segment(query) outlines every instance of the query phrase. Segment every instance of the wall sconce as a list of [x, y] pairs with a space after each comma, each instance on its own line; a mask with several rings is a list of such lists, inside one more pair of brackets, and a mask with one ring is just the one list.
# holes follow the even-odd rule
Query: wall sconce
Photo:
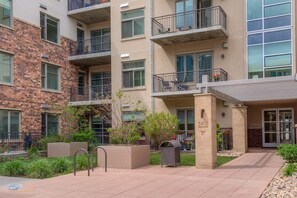
[[205, 117], [204, 116], [205, 110], [203, 109], [201, 109], [201, 118]]
[[228, 49], [228, 43], [226, 42], [225, 41], [222, 45], [223, 50], [224, 49]]
[[225, 112], [223, 112], [221, 113], [222, 117], [225, 117]]
[[225, 55], [223, 54], [221, 54], [221, 59], [224, 59], [225, 57]]

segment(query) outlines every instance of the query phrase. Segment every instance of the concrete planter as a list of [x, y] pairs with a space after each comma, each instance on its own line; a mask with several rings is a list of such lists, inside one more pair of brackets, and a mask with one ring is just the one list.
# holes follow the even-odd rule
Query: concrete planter
[[[113, 145], [111, 146], [104, 146], [102, 147], [106, 150], [108, 159], [107, 160], [107, 166], [108, 168], [129, 169], [133, 169], [138, 168], [149, 165], [150, 155], [150, 146], [148, 145]], [[98, 157], [98, 163], [100, 167], [104, 167], [105, 162], [104, 153], [101, 149], [97, 149]]]
[[47, 157], [63, 157], [74, 156], [75, 153], [78, 149], [83, 148], [87, 150], [88, 148], [88, 143], [86, 142], [72, 142], [68, 143], [58, 142], [56, 143], [48, 143], [47, 146]]

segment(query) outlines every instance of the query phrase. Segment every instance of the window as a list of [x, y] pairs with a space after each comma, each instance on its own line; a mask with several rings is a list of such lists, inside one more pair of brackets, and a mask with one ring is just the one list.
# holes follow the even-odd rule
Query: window
[[111, 73], [109, 72], [92, 72], [91, 75], [91, 99], [93, 100], [97, 100], [110, 98], [111, 94]]
[[94, 136], [96, 140], [97, 143], [102, 144], [108, 144], [109, 142], [109, 132], [108, 134], [107, 129], [111, 127], [111, 126], [104, 121], [105, 120], [97, 116], [93, 115], [91, 115], [91, 127], [94, 132]]
[[54, 90], [60, 90], [60, 71], [59, 67], [45, 63], [42, 63], [42, 87], [43, 89]]
[[54, 114], [42, 113], [42, 135], [46, 137], [50, 135], [59, 134], [59, 118], [58, 116]]
[[248, 78], [260, 78], [292, 75], [292, 10], [291, 8], [292, 4], [291, 0], [247, 0], [247, 46]]
[[0, 52], [0, 83], [8, 84], [12, 84], [13, 78], [13, 71], [12, 60], [12, 56], [8, 54]]
[[178, 55], [177, 58], [177, 80], [180, 81], [189, 82], [193, 82], [194, 66], [194, 58], [192, 54], [188, 54], [190, 55]]
[[134, 87], [145, 86], [145, 68], [144, 61], [134, 61], [136, 62], [123, 63], [123, 88], [130, 88]]
[[59, 20], [47, 15], [43, 13], [40, 13], [40, 18], [41, 34], [41, 38], [52, 42], [57, 43], [59, 42]]
[[78, 75], [78, 95], [84, 96], [85, 92], [85, 74], [81, 72], [79, 72]]
[[144, 34], [144, 9], [138, 9], [136, 10], [125, 12], [122, 13], [122, 38], [127, 38]]
[[19, 138], [20, 128], [20, 113], [17, 111], [4, 110], [0, 110], [0, 139], [17, 139]]
[[144, 112], [140, 111], [125, 111], [127, 112], [123, 112], [123, 120], [124, 122], [139, 121], [143, 121], [145, 120], [145, 116]]
[[179, 120], [179, 135], [177, 136], [177, 140], [183, 142], [185, 138], [190, 137], [194, 134], [195, 127], [194, 116], [194, 110], [192, 109], [180, 109], [182, 110], [177, 110], [177, 117]]
[[108, 27], [107, 29], [103, 29], [93, 30], [91, 32], [91, 53], [94, 53], [108, 51], [111, 49], [111, 45], [110, 38], [111, 40], [110, 34], [110, 30]]
[[11, 13], [12, 7], [11, 9], [12, 5], [12, 4], [11, 0], [1, 0], [0, 3], [0, 24], [3, 25], [10, 27], [12, 26], [12, 11]]

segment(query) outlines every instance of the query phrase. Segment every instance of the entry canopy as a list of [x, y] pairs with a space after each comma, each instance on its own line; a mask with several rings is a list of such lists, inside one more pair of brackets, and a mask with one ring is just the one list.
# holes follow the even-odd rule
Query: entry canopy
[[238, 80], [227, 81], [223, 82], [209, 83], [204, 84], [209, 91], [214, 94], [219, 98], [226, 101], [230, 102], [234, 104], [241, 104], [251, 102], [263, 101], [280, 100], [286, 100], [297, 99], [297, 75], [293, 76], [277, 77], [272, 78], [260, 79]]

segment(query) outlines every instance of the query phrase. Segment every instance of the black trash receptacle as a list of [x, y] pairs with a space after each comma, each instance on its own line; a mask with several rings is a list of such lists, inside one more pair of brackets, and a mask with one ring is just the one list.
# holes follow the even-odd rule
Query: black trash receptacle
[[168, 166], [174, 166], [176, 167], [180, 162], [180, 150], [181, 144], [178, 142], [174, 140], [170, 140], [172, 141], [165, 141], [160, 144], [161, 154], [161, 166], [162, 168], [164, 164]]

